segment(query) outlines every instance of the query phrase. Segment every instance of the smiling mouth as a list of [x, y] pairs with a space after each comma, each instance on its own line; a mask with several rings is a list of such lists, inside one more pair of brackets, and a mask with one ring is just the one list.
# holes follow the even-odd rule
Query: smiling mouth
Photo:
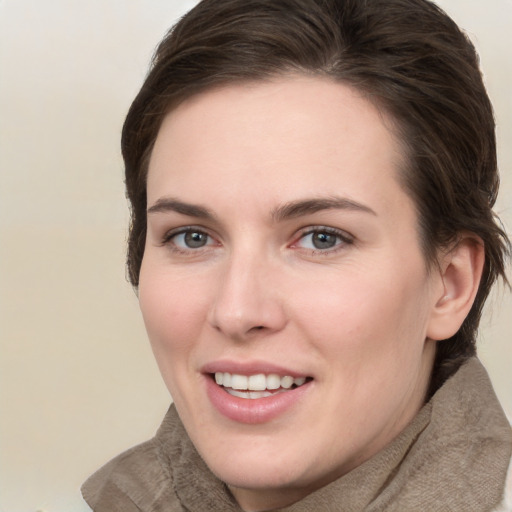
[[312, 380], [312, 377], [302, 377], [282, 376], [275, 374], [262, 374], [248, 375], [234, 374], [226, 372], [217, 372], [211, 376], [220, 387], [221, 387], [229, 394], [236, 397], [247, 399], [257, 399], [269, 397], [295, 389]]

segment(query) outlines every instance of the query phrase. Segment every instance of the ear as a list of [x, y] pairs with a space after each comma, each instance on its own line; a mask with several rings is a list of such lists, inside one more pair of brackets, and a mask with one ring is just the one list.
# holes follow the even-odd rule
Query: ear
[[434, 298], [435, 302], [427, 329], [427, 337], [433, 340], [443, 340], [451, 337], [457, 332], [468, 314], [472, 306], [477, 293], [484, 265], [485, 255], [483, 242], [476, 236], [463, 234], [456, 245], [448, 252], [441, 256], [439, 264], [442, 284], [440, 293]]

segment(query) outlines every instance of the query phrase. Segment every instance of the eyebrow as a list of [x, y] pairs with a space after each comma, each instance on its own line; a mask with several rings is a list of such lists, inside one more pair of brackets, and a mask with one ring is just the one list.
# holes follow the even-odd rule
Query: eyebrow
[[163, 197], [157, 200], [152, 206], [147, 209], [148, 214], [158, 213], [175, 212], [186, 216], [204, 219], [213, 220], [216, 216], [206, 208], [201, 206], [183, 202], [174, 198]]
[[[334, 209], [357, 211], [377, 215], [375, 211], [369, 207], [351, 199], [340, 197], [330, 197], [326, 198], [317, 198], [298, 200], [289, 202], [273, 210], [271, 214], [272, 220], [277, 223], [285, 220], [299, 217], [325, 210]], [[147, 214], [173, 212], [187, 216], [208, 220], [213, 220], [217, 217], [209, 210], [202, 206], [183, 202], [174, 198], [164, 197], [157, 200], [147, 211]]]
[[356, 211], [367, 213], [377, 216], [376, 212], [371, 208], [356, 201], [342, 197], [330, 197], [328, 198], [316, 198], [293, 201], [285, 204], [279, 207], [272, 212], [272, 219], [276, 222], [299, 217], [318, 212], [323, 210], [336, 209]]

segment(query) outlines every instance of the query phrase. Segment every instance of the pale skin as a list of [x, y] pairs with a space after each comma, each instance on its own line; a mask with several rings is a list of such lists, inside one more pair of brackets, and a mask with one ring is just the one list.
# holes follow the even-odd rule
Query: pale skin
[[[156, 359], [188, 434], [208, 466], [229, 488], [244, 511], [260, 511], [289, 505], [350, 471], [377, 453], [403, 430], [424, 404], [437, 342], [457, 332], [474, 299], [483, 266], [483, 249], [474, 236], [462, 233], [460, 243], [439, 255], [439, 265], [428, 270], [420, 247], [415, 205], [399, 183], [398, 173], [403, 161], [401, 149], [382, 113], [351, 88], [325, 79], [287, 75], [265, 83], [231, 85], [192, 97], [167, 115], [160, 130], [150, 161], [148, 177], [148, 232], [140, 276], [139, 303]], [[220, 413], [206, 395], [204, 366], [217, 361], [239, 364], [263, 362], [277, 365], [309, 378], [307, 389], [293, 405], [271, 420], [256, 424], [240, 423]]]

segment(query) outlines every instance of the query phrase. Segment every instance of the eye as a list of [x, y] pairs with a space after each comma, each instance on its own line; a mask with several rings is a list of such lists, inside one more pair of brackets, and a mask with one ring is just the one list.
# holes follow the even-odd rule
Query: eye
[[341, 231], [332, 228], [320, 227], [310, 229], [302, 234], [302, 236], [293, 244], [296, 247], [313, 251], [323, 251], [327, 252], [336, 249], [341, 246], [353, 243], [352, 238], [347, 234]]
[[179, 250], [195, 250], [203, 248], [210, 245], [214, 245], [215, 243], [214, 239], [207, 233], [196, 228], [186, 228], [171, 232], [166, 235], [163, 241], [164, 244], [170, 244]]

